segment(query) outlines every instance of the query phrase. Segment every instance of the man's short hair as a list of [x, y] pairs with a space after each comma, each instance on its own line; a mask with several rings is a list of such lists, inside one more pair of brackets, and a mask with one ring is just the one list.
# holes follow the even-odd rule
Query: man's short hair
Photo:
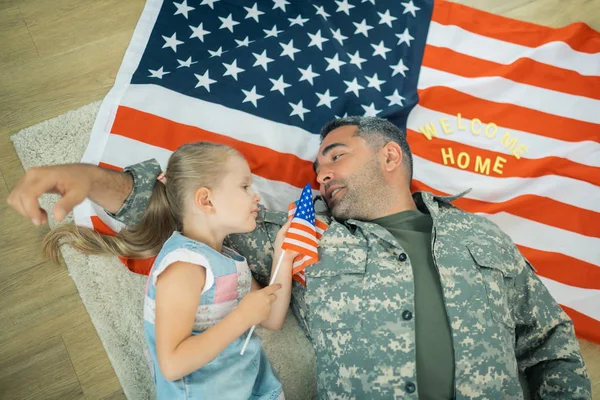
[[377, 117], [350, 116], [344, 118], [336, 119], [329, 122], [323, 127], [320, 133], [321, 141], [331, 132], [340, 127], [349, 125], [358, 127], [357, 135], [362, 137], [372, 148], [377, 149], [381, 148], [390, 141], [397, 143], [400, 147], [403, 154], [403, 162], [408, 171], [409, 185], [412, 180], [413, 170], [413, 164], [412, 153], [406, 138], [406, 132], [389, 121], [385, 119]]

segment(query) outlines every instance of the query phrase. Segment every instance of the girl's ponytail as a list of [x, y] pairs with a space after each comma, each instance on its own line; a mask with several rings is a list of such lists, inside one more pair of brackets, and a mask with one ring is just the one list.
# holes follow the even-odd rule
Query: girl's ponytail
[[186, 202], [191, 192], [201, 187], [215, 187], [227, 172], [224, 165], [229, 157], [240, 156], [239, 152], [228, 146], [204, 142], [181, 145], [170, 157], [165, 177], [156, 181], [148, 206], [138, 226], [124, 228], [114, 236], [100, 234], [92, 229], [76, 226], [72, 224], [59, 226], [47, 234], [43, 242], [44, 254], [58, 263], [59, 258], [59, 246], [66, 244], [85, 254], [108, 254], [130, 258], [147, 258], [157, 255], [172, 233], [183, 228], [183, 216]]

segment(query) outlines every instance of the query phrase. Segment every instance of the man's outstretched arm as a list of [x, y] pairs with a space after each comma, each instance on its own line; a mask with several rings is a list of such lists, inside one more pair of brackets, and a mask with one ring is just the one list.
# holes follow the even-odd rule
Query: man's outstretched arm
[[71, 164], [30, 168], [11, 192], [7, 200], [8, 204], [21, 214], [38, 226], [48, 222], [47, 212], [40, 207], [38, 200], [41, 195], [47, 193], [57, 193], [62, 197], [53, 210], [54, 216], [58, 221], [62, 221], [66, 215], [70, 213], [74, 207], [87, 198], [102, 207], [116, 218], [127, 224], [139, 222], [131, 219], [138, 216], [139, 212], [131, 213], [132, 205], [145, 210], [152, 188], [149, 183], [154, 184], [154, 179], [160, 172], [160, 165], [154, 160], [150, 160], [125, 169], [123, 173], [87, 164]]

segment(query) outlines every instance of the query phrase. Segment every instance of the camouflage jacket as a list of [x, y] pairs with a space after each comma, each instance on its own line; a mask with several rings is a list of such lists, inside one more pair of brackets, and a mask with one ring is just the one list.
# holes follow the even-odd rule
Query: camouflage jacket
[[[425, 191], [414, 194], [417, 207], [433, 217], [432, 247], [434, 262], [438, 270], [453, 340], [455, 399], [520, 399], [524, 397], [518, 375], [525, 376], [532, 397], [546, 399], [591, 399], [590, 383], [571, 321], [555, 301], [508, 236], [489, 220], [460, 210], [450, 203], [458, 197], [439, 197]], [[300, 324], [313, 344], [317, 360], [317, 383], [320, 399], [418, 399], [416, 370], [414, 289], [410, 261], [404, 255], [404, 251], [388, 231], [375, 224], [355, 220], [337, 221], [328, 216], [318, 216], [330, 225], [319, 242], [319, 262], [305, 270], [306, 287], [294, 281], [292, 306]], [[277, 232], [286, 219], [286, 214], [262, 209], [254, 232], [242, 235], [230, 235], [227, 243], [245, 256], [256, 278], [265, 283], [270, 275], [272, 247]], [[129, 225], [134, 224], [141, 218], [160, 167], [152, 160], [130, 167], [135, 181], [134, 190], [121, 210], [114, 217]]]

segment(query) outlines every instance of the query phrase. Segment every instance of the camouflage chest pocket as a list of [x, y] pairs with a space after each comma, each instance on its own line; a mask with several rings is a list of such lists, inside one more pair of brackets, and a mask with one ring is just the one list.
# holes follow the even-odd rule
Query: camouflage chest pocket
[[511, 263], [512, 257], [509, 256], [506, 250], [493, 244], [467, 243], [467, 247], [471, 257], [475, 264], [485, 289], [486, 302], [491, 316], [494, 321], [502, 323], [510, 328], [515, 328], [515, 322], [512, 314], [510, 298], [513, 292], [516, 273], [515, 266]]
[[368, 251], [367, 247], [346, 245], [344, 246], [320, 246], [319, 251], [319, 263], [309, 267], [305, 270], [307, 290], [306, 298], [310, 313], [309, 322], [312, 329], [323, 330], [360, 329], [362, 323], [363, 291]]

